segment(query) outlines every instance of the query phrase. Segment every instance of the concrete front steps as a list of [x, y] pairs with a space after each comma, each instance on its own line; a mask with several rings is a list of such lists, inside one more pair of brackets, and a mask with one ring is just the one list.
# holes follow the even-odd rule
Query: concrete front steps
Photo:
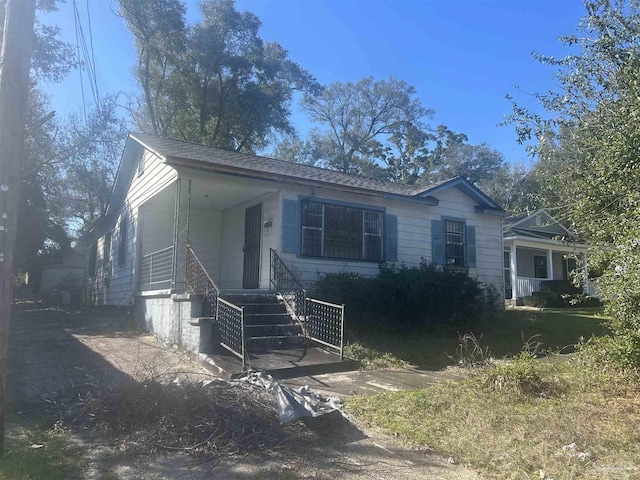
[[[228, 290], [220, 293], [220, 297], [233, 304], [244, 308], [245, 330], [245, 340], [249, 363], [248, 368], [253, 371], [263, 371], [277, 378], [291, 378], [300, 376], [354, 370], [358, 368], [357, 362], [350, 360], [341, 360], [339, 356], [306, 343], [300, 325], [295, 322], [287, 312], [287, 308], [274, 291], [262, 290]], [[229, 378], [237, 377], [244, 374], [241, 359], [221, 349], [207, 356], [202, 363], [216, 374]]]

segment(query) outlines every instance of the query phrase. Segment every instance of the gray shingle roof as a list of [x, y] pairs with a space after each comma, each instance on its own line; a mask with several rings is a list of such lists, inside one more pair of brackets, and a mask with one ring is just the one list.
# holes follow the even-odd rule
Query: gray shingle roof
[[423, 186], [419, 188], [412, 186], [365, 177], [352, 175], [316, 167], [271, 158], [248, 154], [177, 140], [159, 137], [153, 134], [143, 133], [132, 133], [131, 136], [149, 149], [162, 156], [170, 163], [172, 158], [201, 162], [251, 171], [327, 183], [397, 195], [413, 196], [430, 189], [434, 186]]

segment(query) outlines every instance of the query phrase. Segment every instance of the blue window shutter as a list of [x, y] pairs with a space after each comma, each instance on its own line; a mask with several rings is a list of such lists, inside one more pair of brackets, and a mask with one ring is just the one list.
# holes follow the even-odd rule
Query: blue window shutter
[[440, 220], [432, 220], [431, 223], [432, 232], [431, 230], [432, 246], [432, 263], [438, 265], [444, 265], [444, 241], [443, 222]]
[[395, 262], [398, 258], [398, 232], [397, 215], [389, 215], [387, 214], [385, 219], [386, 231], [386, 251], [385, 260]]
[[290, 200], [284, 199], [283, 204], [282, 241], [282, 253], [298, 253], [298, 246], [300, 235], [298, 201], [296, 200]]
[[467, 225], [466, 228], [466, 256], [467, 260], [466, 265], [467, 267], [472, 268], [476, 267], [476, 227]]

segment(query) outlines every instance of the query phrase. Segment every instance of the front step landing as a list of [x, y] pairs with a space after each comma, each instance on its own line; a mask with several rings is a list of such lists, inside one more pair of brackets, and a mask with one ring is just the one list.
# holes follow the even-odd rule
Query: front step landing
[[[327, 352], [319, 348], [305, 346], [296, 348], [276, 349], [260, 353], [249, 353], [249, 359], [250, 371], [265, 372], [277, 379], [292, 378], [308, 375], [318, 375], [323, 374], [356, 370], [360, 367], [356, 361], [349, 359], [340, 360], [339, 356]], [[244, 375], [248, 372], [242, 370], [242, 361], [231, 354], [221, 353], [223, 354], [209, 354], [202, 359], [203, 365], [215, 374], [225, 378], [236, 378]]]

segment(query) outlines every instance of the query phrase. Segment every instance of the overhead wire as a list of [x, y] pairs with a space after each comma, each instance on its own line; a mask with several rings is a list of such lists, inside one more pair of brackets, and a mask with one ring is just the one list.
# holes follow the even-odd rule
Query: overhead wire
[[85, 122], [87, 121], [87, 107], [85, 93], [85, 82], [84, 75], [86, 74], [88, 82], [96, 109], [100, 112], [101, 104], [97, 81], [97, 72], [96, 72], [91, 21], [91, 17], [88, 0], [86, 0], [86, 12], [89, 38], [88, 42], [83, 26], [83, 20], [78, 7], [76, 0], [72, 0], [72, 4], [74, 15], [74, 19], [76, 35], [76, 47], [78, 58], [80, 64], [79, 69], [81, 95]]

